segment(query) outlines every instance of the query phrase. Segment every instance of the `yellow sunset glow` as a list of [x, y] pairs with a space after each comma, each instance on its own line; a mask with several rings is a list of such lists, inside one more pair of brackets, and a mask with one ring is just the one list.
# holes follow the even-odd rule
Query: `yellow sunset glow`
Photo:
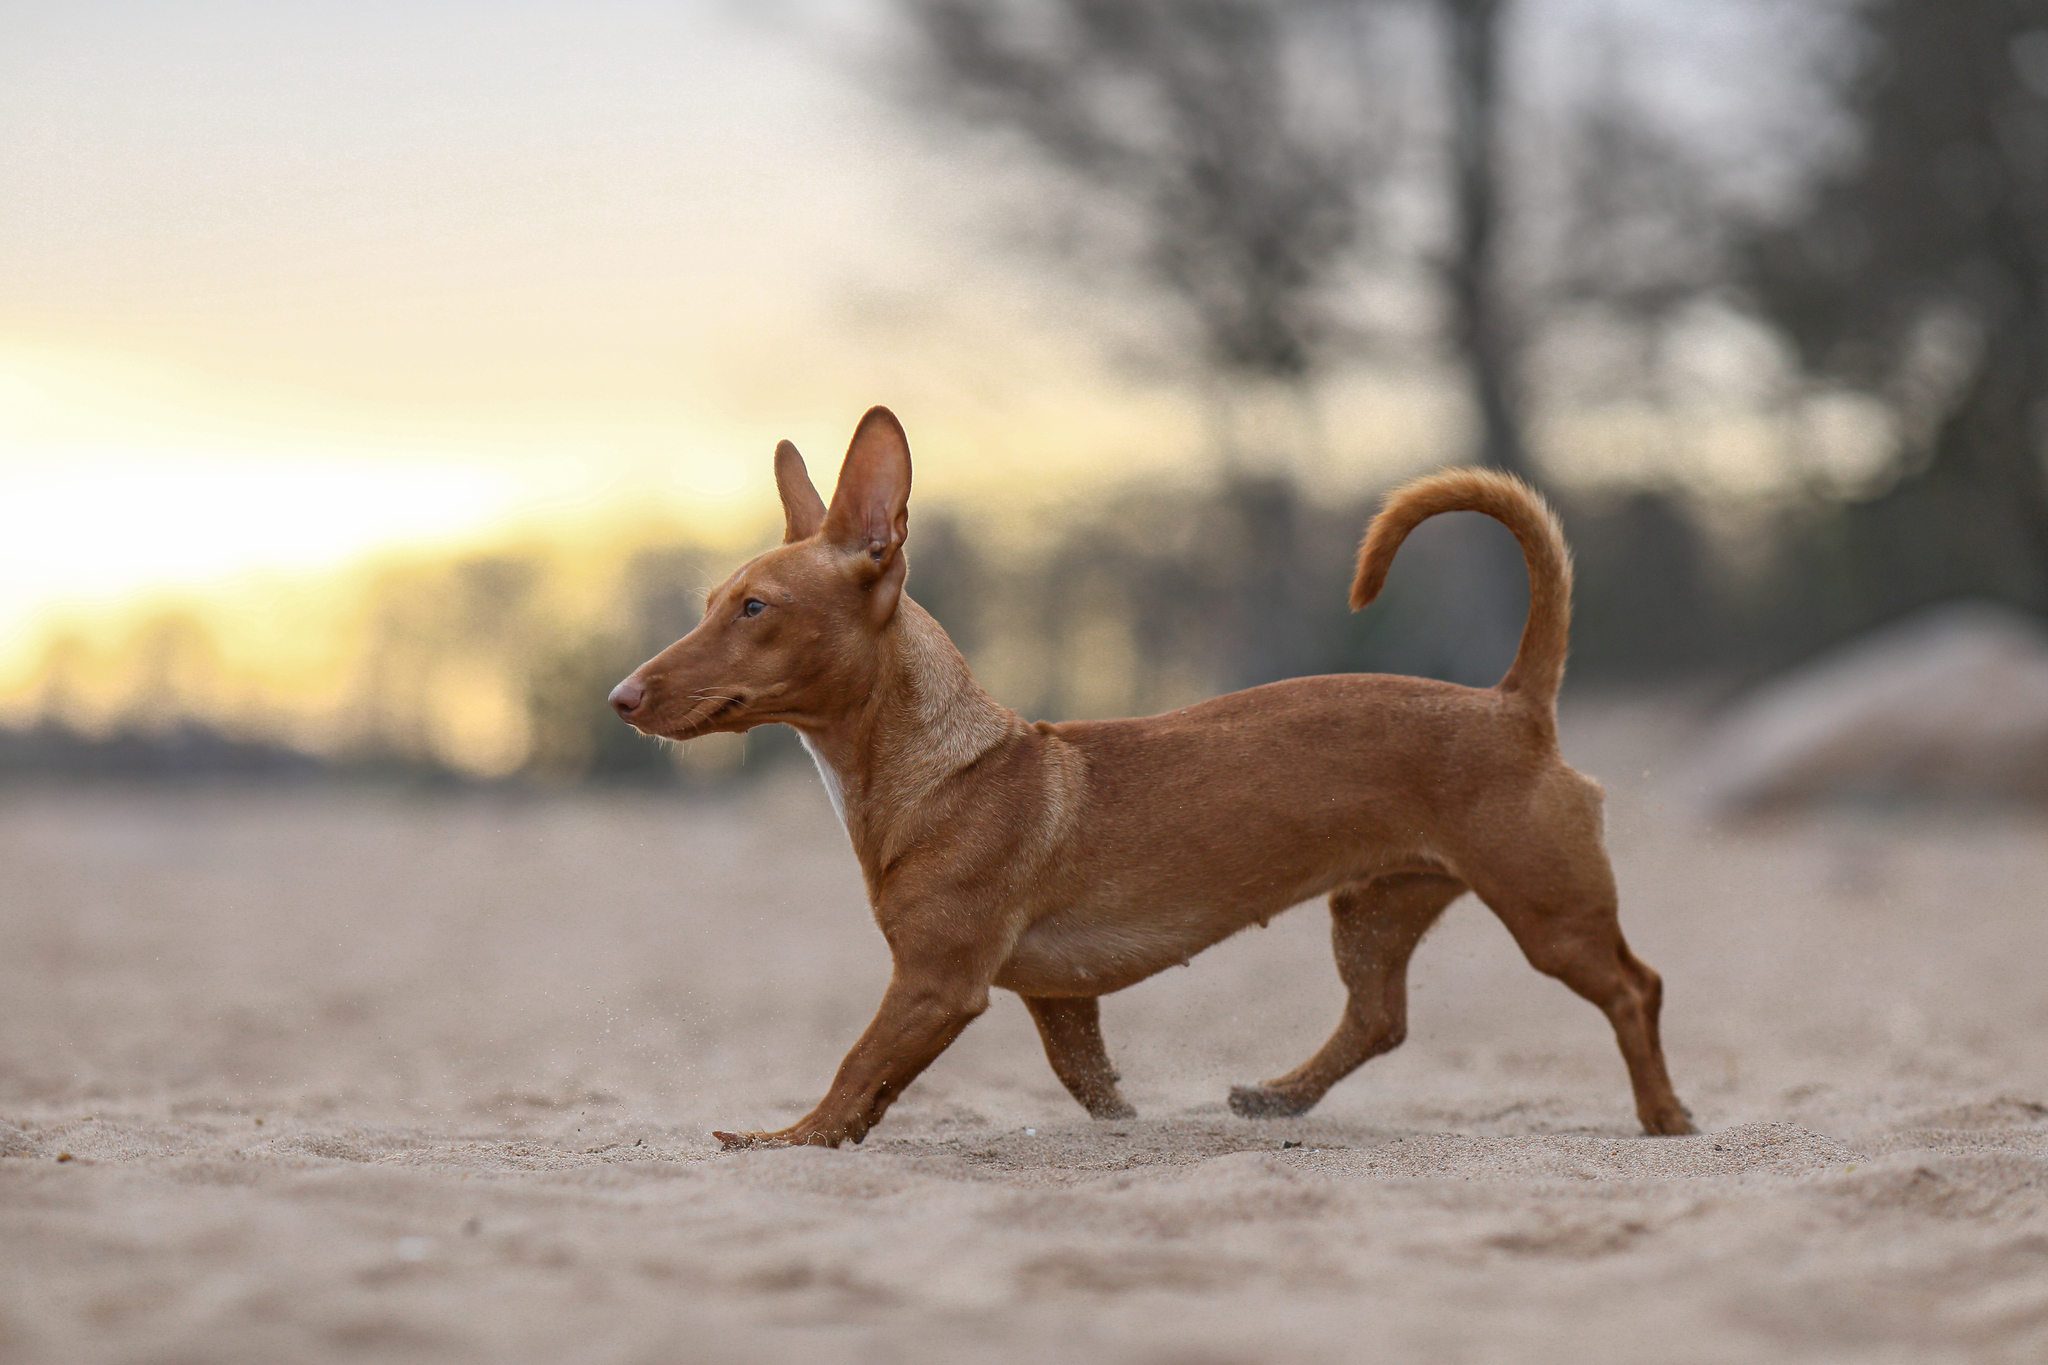
[[[918, 506], [965, 508], [986, 535], [1027, 534], [1034, 517], [1111, 484], [1213, 475], [1214, 402], [1195, 373], [1115, 359], [1104, 335], [1173, 334], [1139, 290], [1068, 275], [1002, 243], [1004, 207], [1046, 191], [1016, 156], [939, 141], [882, 55], [880, 9], [863, 5], [698, 6], [429, 3], [371, 10], [184, 0], [149, 6], [82, 0], [14, 16], [0, 68], [0, 492], [0, 718], [54, 713], [89, 728], [150, 718], [168, 688], [181, 711], [320, 745], [343, 735], [352, 679], [370, 666], [369, 586], [463, 554], [514, 551], [549, 565], [552, 587], [524, 608], [570, 635], [598, 624], [635, 549], [683, 540], [737, 554], [775, 525], [770, 451], [793, 438], [827, 487], [856, 416], [875, 401], [899, 410], [917, 452]], [[1290, 451], [1306, 487], [1331, 498], [1454, 459], [1465, 450], [1463, 402], [1443, 376], [1360, 365], [1324, 375], [1308, 418], [1296, 392], [1234, 404], [1242, 448]], [[509, 695], [521, 661], [470, 659], [461, 714], [433, 718], [430, 680], [411, 681], [437, 753], [470, 771], [506, 771], [526, 752]], [[1658, 441], [1625, 422], [1564, 419], [1544, 442], [1559, 450], [1614, 448], [1613, 469]]]

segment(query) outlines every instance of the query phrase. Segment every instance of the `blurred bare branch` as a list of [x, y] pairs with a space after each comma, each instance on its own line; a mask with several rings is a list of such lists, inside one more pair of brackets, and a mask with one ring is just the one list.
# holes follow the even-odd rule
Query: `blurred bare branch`
[[1899, 410], [1906, 439], [1890, 489], [1842, 510], [1835, 534], [1848, 561], [1826, 614], [1858, 626], [1958, 593], [1986, 594], [2038, 611], [2048, 606], [2048, 475], [2043, 466], [2048, 387], [2048, 4], [2040, 0], [1885, 0], [1866, 11], [1872, 58], [1853, 72], [1844, 94], [1863, 131], [1860, 153], [1825, 179], [1799, 213], [1751, 234], [1743, 264], [1754, 295], [1819, 377], [1878, 395]]
[[1206, 361], [1226, 371], [1288, 380], [1309, 370], [1329, 328], [1318, 294], [1329, 270], [1358, 231], [1357, 189], [1369, 145], [1352, 130], [1315, 126], [1302, 117], [1289, 83], [1302, 21], [1332, 22], [1332, 5], [1259, 0], [1058, 0], [1039, 5], [951, 0], [907, 0], [933, 65], [926, 89], [934, 102], [975, 123], [1014, 129], [1056, 165], [1140, 210], [1146, 271], [1191, 311]]

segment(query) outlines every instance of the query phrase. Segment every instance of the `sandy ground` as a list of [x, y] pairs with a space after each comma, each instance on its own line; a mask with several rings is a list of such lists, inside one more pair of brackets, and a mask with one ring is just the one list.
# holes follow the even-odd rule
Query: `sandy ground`
[[815, 784], [796, 774], [723, 801], [608, 795], [430, 798], [319, 790], [9, 789], [0, 810], [0, 1360], [942, 1361], [2029, 1361], [2048, 1355], [2048, 821], [2011, 816], [1834, 816], [1740, 835], [1702, 832], [1644, 780], [1676, 743], [1656, 712], [1594, 707], [1573, 715], [1567, 752], [1610, 784], [1612, 836], [1633, 943], [1667, 978], [1666, 1036], [1678, 1085], [1707, 1132], [1689, 1140], [1637, 1138], [1619, 1058], [1598, 1014], [1525, 966], [1484, 908], [1464, 900], [1417, 956], [1411, 1041], [1344, 1084], [1308, 1120], [1247, 1123], [1222, 1109], [1226, 1084], [1288, 1068], [1320, 1042], [1340, 1003], [1320, 909], [1310, 906], [1106, 1003], [1106, 1025], [1141, 1119], [1093, 1124], [1056, 1087], [1020, 1004], [1003, 995], [858, 1149], [720, 1154], [707, 1130], [782, 1124], [809, 1106], [875, 1002], [887, 968], [850, 856]]

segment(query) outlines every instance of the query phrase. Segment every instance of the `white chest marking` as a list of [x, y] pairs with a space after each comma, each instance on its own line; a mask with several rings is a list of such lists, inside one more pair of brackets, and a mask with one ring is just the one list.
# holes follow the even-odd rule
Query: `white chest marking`
[[809, 737], [799, 732], [800, 741], [814, 761], [835, 814], [842, 826], [843, 831], [847, 829], [843, 790], [840, 776], [813, 744]]

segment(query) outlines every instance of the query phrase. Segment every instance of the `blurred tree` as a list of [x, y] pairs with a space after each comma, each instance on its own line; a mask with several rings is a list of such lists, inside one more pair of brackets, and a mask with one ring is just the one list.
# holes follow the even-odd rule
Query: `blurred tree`
[[538, 657], [526, 676], [526, 705], [533, 722], [534, 747], [524, 775], [549, 784], [587, 779], [664, 785], [678, 777], [672, 749], [620, 722], [604, 700], [618, 681], [694, 627], [703, 613], [702, 585], [717, 580], [712, 561], [696, 547], [671, 545], [639, 550], [629, 559], [610, 598], [616, 618], [595, 629], [551, 630], [530, 637]]
[[[1279, 381], [1298, 390], [1335, 340], [1328, 291], [1373, 221], [1363, 205], [1387, 197], [1397, 164], [1440, 166], [1447, 227], [1441, 246], [1426, 253], [1446, 304], [1446, 336], [1465, 374], [1475, 420], [1474, 459], [1530, 477], [1519, 377], [1520, 332], [1511, 319], [1503, 268], [1502, 50], [1507, 0], [947, 0], [903, 0], [929, 55], [924, 86], [936, 105], [972, 122], [1017, 131], [1051, 161], [1124, 205], [1137, 225], [1147, 277], [1189, 311], [1199, 340], [1199, 358], [1214, 374], [1219, 443], [1236, 467], [1230, 391], [1245, 381]], [[1316, 659], [1295, 542], [1300, 495], [1286, 482], [1232, 472], [1231, 522], [1214, 543], [1231, 547], [1229, 617], [1240, 626], [1217, 681], [1242, 686], [1300, 672]], [[1457, 680], [1472, 682], [1519, 632], [1523, 572], [1516, 549], [1482, 533], [1461, 538], [1476, 569], [1461, 576], [1462, 601], [1444, 603], [1448, 628], [1476, 647], [1437, 651]], [[1413, 124], [1396, 116], [1403, 90], [1370, 79], [1360, 52], [1385, 37], [1374, 21], [1398, 14], [1434, 20], [1447, 117], [1441, 155], [1418, 157], [1391, 144]], [[1343, 99], [1316, 98], [1334, 84], [1349, 84]]]
[[939, 106], [975, 122], [1015, 129], [1055, 163], [1136, 209], [1144, 266], [1152, 279], [1189, 308], [1205, 362], [1231, 375], [1294, 379], [1306, 373], [1327, 330], [1318, 295], [1328, 271], [1355, 236], [1359, 145], [1304, 124], [1292, 102], [1287, 68], [1290, 19], [1328, 5], [1259, 0], [1000, 0], [905, 0], [933, 63], [925, 86]]
[[1843, 556], [1847, 573], [1815, 576], [1823, 600], [1807, 605], [1846, 631], [1950, 594], [1987, 594], [2038, 610], [2048, 608], [2048, 485], [2041, 456], [2048, 431], [2048, 0], [1876, 0], [1863, 15], [1870, 51], [1843, 92], [1863, 131], [1860, 153], [1825, 180], [1797, 218], [1754, 234], [1743, 259], [1754, 294], [1818, 376], [1882, 397], [1897, 415], [1903, 440], [1891, 487], [1808, 525], [1804, 558]]
[[[1318, 55], [1302, 46], [1306, 27], [1344, 21], [1343, 7], [1318, 0], [1055, 0], [1036, 4], [953, 0], [905, 0], [932, 57], [928, 88], [939, 105], [972, 121], [1019, 131], [1051, 161], [1119, 202], [1136, 227], [1143, 270], [1192, 320], [1198, 361], [1219, 381], [1209, 386], [1215, 440], [1231, 469], [1228, 526], [1218, 538], [1246, 584], [1263, 584], [1266, 596], [1232, 602], [1237, 632], [1217, 680], [1232, 685], [1262, 682], [1301, 670], [1300, 623], [1281, 581], [1291, 560], [1292, 488], [1242, 473], [1241, 439], [1232, 407], [1241, 390], [1278, 382], [1307, 410], [1306, 379], [1333, 330], [1324, 295], [1330, 274], [1359, 233], [1358, 191], [1374, 147], [1360, 127], [1335, 128], [1304, 115], [1300, 70]], [[1061, 615], [1048, 621], [1047, 643], [1062, 659], [1091, 657], [1099, 674], [1105, 650], [1065, 638], [1074, 621], [1103, 623], [1141, 609], [1123, 589], [1133, 580], [1111, 565], [1122, 557], [1086, 536], [1045, 587]], [[1098, 709], [1076, 695], [1082, 672], [1057, 668], [1045, 702], [1056, 711]]]
[[944, 512], [921, 512], [917, 518], [909, 582], [915, 600], [935, 617], [964, 654], [978, 650], [984, 634], [982, 617], [986, 598], [985, 568], [973, 540], [953, 517]]
[[1447, 95], [1450, 108], [1451, 246], [1440, 265], [1451, 310], [1451, 336], [1465, 370], [1479, 427], [1477, 461], [1528, 478], [1532, 476], [1524, 435], [1515, 331], [1510, 319], [1500, 260], [1504, 191], [1501, 149], [1503, 23], [1507, 0], [1433, 0], [1443, 28]]
[[[1411, 126], [1391, 107], [1401, 92], [1379, 89], [1356, 53], [1382, 36], [1373, 19], [1418, 11], [1436, 20], [1447, 116], [1442, 165], [1447, 228], [1442, 247], [1429, 253], [1446, 302], [1446, 334], [1465, 372], [1477, 425], [1474, 459], [1529, 476], [1518, 370], [1519, 334], [1510, 317], [1501, 259], [1505, 202], [1501, 130], [1505, 99], [1502, 56], [1507, 0], [1273, 0], [903, 0], [930, 57], [925, 88], [938, 106], [974, 122], [1021, 132], [1048, 159], [1134, 210], [1147, 274], [1194, 317], [1202, 360], [1224, 379], [1301, 381], [1334, 338], [1326, 291], [1372, 218], [1360, 205], [1382, 197], [1399, 159], [1393, 142]], [[1352, 86], [1342, 100], [1317, 99], [1334, 82]]]
[[158, 614], [141, 627], [133, 644], [136, 668], [127, 709], [129, 718], [143, 730], [158, 724], [168, 725], [202, 708], [219, 689], [221, 662], [218, 645], [206, 624], [191, 612], [175, 609]]

